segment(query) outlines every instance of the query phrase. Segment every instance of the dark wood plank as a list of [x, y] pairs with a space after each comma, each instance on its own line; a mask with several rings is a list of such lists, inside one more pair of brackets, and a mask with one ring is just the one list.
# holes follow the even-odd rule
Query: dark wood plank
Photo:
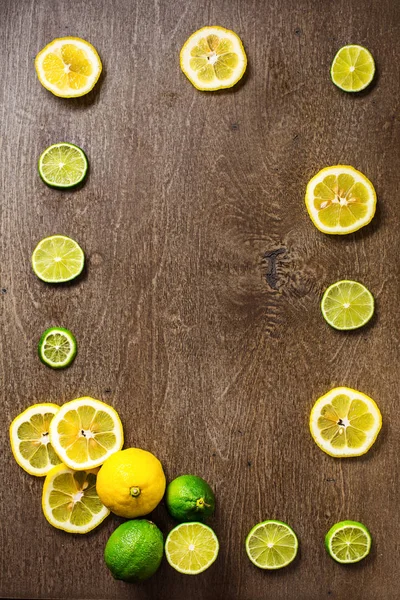
[[[398, 598], [399, 422], [397, 416], [399, 346], [398, 237], [399, 112], [400, 6], [396, 0], [300, 0], [185, 0], [144, 2], [124, 0], [40, 0], [28, 2], [2, 1], [0, 5], [1, 35], [1, 279], [0, 394], [2, 410], [0, 481], [1, 596], [28, 598], [162, 598], [210, 600], [318, 600], [325, 598], [364, 600]], [[9, 447], [7, 424], [33, 402], [52, 401], [58, 403], [86, 394], [108, 401], [121, 413], [128, 444], [150, 449], [162, 460], [169, 478], [188, 471], [204, 476], [215, 488], [219, 508], [212, 523], [221, 541], [219, 563], [198, 578], [182, 577], [165, 564], [152, 579], [139, 587], [114, 581], [102, 563], [103, 547], [119, 520], [111, 517], [93, 534], [77, 537], [52, 529], [40, 513], [41, 480], [29, 477], [14, 462]], [[309, 437], [307, 421], [313, 401], [332, 386], [342, 384], [358, 388], [376, 399], [384, 416], [384, 428], [373, 450], [361, 460], [337, 461], [322, 454]], [[302, 204], [306, 182], [320, 167], [340, 163], [351, 164], [365, 172], [376, 185], [380, 208], [372, 225], [357, 234], [338, 239], [322, 235], [312, 225]], [[198, 93], [178, 70], [179, 49], [190, 33], [206, 24], [220, 24], [235, 30], [242, 38], [250, 60], [245, 83], [229, 93]], [[38, 84], [32, 62], [37, 52], [54, 37], [70, 34], [86, 38], [97, 47], [106, 71], [93, 94], [75, 101], [54, 98]], [[377, 318], [369, 328], [348, 336], [327, 328], [319, 312], [319, 295], [329, 283], [348, 276], [364, 282], [377, 297]], [[88, 258], [88, 272], [77, 284], [56, 288], [43, 285], [31, 272], [29, 257], [38, 239], [57, 232], [73, 236], [84, 248]], [[244, 537], [254, 523], [270, 516], [289, 522], [299, 534], [302, 555], [291, 568], [271, 575], [250, 565], [244, 550]], [[89, 180], [80, 191], [61, 193], [45, 188], [36, 172], [37, 157], [48, 144], [66, 139], [87, 150], [91, 168]], [[373, 53], [379, 69], [375, 87], [358, 97], [343, 94], [329, 82], [329, 65], [337, 49], [348, 42], [365, 44]], [[345, 518], [359, 519], [369, 525], [375, 541], [371, 558], [354, 568], [342, 568], [329, 559], [323, 547], [323, 536], [333, 522]], [[71, 370], [53, 373], [38, 362], [35, 347], [41, 332], [52, 323], [69, 327], [79, 339], [79, 355]], [[162, 505], [152, 515], [165, 533], [173, 526]]]

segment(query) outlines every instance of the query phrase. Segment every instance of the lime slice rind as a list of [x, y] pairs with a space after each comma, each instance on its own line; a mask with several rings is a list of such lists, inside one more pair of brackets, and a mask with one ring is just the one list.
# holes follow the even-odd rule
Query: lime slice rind
[[326, 322], [335, 329], [341, 331], [346, 331], [355, 330], [366, 325], [373, 318], [375, 303], [374, 298], [370, 291], [362, 284], [358, 282], [350, 280], [343, 280], [334, 283], [327, 288], [324, 293], [321, 302], [321, 312]]
[[39, 158], [38, 165], [39, 174], [42, 179], [48, 186], [59, 189], [65, 189], [74, 188], [83, 182], [87, 174], [88, 168], [88, 160], [83, 150], [76, 145], [66, 142], [61, 142], [50, 146], [46, 148]]
[[77, 345], [75, 337], [68, 329], [63, 328], [51, 327], [44, 332], [39, 340], [38, 349], [39, 358], [44, 364], [55, 369], [61, 369], [70, 366], [77, 354]]
[[292, 528], [287, 524], [277, 520], [267, 520], [254, 526], [247, 536], [245, 544], [248, 557], [252, 563], [260, 569], [271, 570], [275, 570], [283, 568], [289, 565], [296, 557], [298, 550], [298, 540], [296, 535]]
[[219, 543], [216, 535], [212, 529], [203, 523], [198, 522], [180, 523], [171, 531], [167, 537], [165, 545], [165, 555], [170, 566], [180, 573], [190, 575], [196, 575], [203, 572], [211, 566], [215, 561], [218, 555], [219, 549]]
[[370, 532], [362, 523], [349, 520], [334, 524], [325, 536], [325, 546], [328, 553], [335, 561], [341, 564], [353, 564], [361, 561], [369, 554], [372, 544], [372, 540]]
[[364, 47], [357, 45], [348, 45], [339, 49], [332, 62], [330, 73], [332, 82], [340, 89], [345, 92], [354, 93], [360, 92], [369, 86], [373, 79], [375, 74], [375, 63], [372, 54]]

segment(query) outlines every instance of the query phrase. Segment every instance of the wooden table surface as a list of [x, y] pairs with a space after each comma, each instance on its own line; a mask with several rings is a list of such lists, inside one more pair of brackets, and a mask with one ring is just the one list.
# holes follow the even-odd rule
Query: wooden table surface
[[[390, 600], [400, 598], [399, 580], [399, 338], [400, 320], [398, 287], [400, 140], [399, 108], [400, 8], [398, 0], [157, 0], [146, 2], [135, 0], [1, 0], [1, 80], [0, 391], [3, 427], [1, 431], [0, 590], [3, 597], [17, 598], [227, 600]], [[202, 475], [214, 487], [219, 507], [211, 523], [220, 539], [219, 562], [198, 578], [178, 574], [165, 562], [153, 578], [140, 586], [114, 581], [103, 563], [104, 544], [120, 521], [112, 516], [90, 535], [76, 536], [53, 529], [42, 516], [40, 499], [43, 480], [29, 476], [15, 464], [9, 447], [8, 427], [13, 417], [33, 403], [47, 401], [59, 403], [87, 394], [114, 405], [122, 418], [127, 446], [144, 447], [160, 457], [169, 479], [186, 472]], [[336, 460], [322, 453], [309, 436], [308, 415], [316, 398], [338, 384], [353, 387], [373, 396], [382, 410], [384, 425], [376, 445], [363, 459]], [[321, 167], [337, 164], [351, 164], [365, 173], [376, 186], [379, 209], [371, 225], [355, 234], [337, 238], [319, 233], [308, 218], [303, 201], [306, 183]], [[250, 62], [244, 82], [229, 92], [199, 93], [179, 70], [179, 50], [191, 32], [207, 24], [221, 24], [239, 33]], [[34, 56], [49, 40], [64, 35], [80, 36], [94, 44], [103, 60], [104, 74], [93, 93], [78, 100], [55, 98], [38, 83], [34, 68]], [[321, 294], [328, 284], [347, 277], [362, 281], [377, 298], [377, 316], [369, 327], [350, 334], [336, 332], [326, 325], [318, 308]], [[274, 574], [253, 567], [245, 554], [244, 538], [256, 521], [274, 517], [290, 523], [300, 537], [300, 556], [292, 566]], [[73, 285], [48, 287], [34, 276], [30, 264], [31, 251], [41, 238], [58, 232], [71, 236], [83, 246], [88, 260], [87, 272]], [[48, 189], [37, 176], [37, 158], [46, 146], [68, 140], [86, 149], [91, 173], [83, 188], [70, 193]], [[330, 81], [329, 68], [336, 51], [347, 42], [366, 45], [376, 58], [378, 73], [372, 89], [356, 96], [339, 91]], [[365, 562], [349, 568], [331, 561], [323, 546], [324, 534], [334, 522], [348, 518], [362, 521], [372, 530], [374, 549]], [[79, 355], [71, 368], [57, 373], [40, 364], [36, 350], [39, 335], [50, 325], [63, 325], [74, 331], [79, 343]], [[165, 534], [174, 526], [162, 503], [151, 516]]]

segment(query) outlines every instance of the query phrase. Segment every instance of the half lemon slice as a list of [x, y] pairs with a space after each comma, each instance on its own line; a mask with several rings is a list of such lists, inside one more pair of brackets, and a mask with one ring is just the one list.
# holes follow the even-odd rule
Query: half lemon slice
[[207, 26], [193, 33], [185, 43], [180, 52], [180, 65], [183, 72], [196, 88], [203, 91], [213, 91], [234, 86], [244, 75], [247, 64], [247, 57], [241, 40], [233, 31], [217, 26]]
[[331, 390], [316, 401], [310, 415], [310, 432], [317, 445], [326, 453], [335, 457], [355, 457], [366, 453], [374, 443], [382, 426], [382, 417], [379, 409], [374, 400], [361, 392], [345, 387], [339, 387]]
[[55, 39], [43, 48], [36, 57], [35, 66], [38, 78], [42, 85], [56, 96], [67, 98], [83, 96], [92, 90], [99, 78], [102, 68], [101, 60], [96, 50], [88, 41], [75, 37], [65, 37]]
[[307, 186], [305, 200], [307, 210], [312, 221], [319, 231], [329, 234], [346, 234], [354, 232], [366, 225], [372, 220], [376, 209], [376, 193], [374, 187], [365, 175], [351, 166], [337, 165], [324, 168], [315, 175], [309, 182]]
[[83, 470], [92, 469], [100, 465], [112, 454], [123, 447], [123, 428], [117, 412], [110, 406], [98, 400], [88, 397], [83, 397], [64, 404], [51, 423], [50, 432], [53, 447], [64, 464], [75, 470]]

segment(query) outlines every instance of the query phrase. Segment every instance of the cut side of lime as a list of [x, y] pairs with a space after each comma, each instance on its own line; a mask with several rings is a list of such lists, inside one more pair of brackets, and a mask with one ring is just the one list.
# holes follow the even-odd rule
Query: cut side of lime
[[315, 226], [323, 233], [343, 235], [354, 232], [366, 225], [372, 220], [376, 209], [376, 195], [374, 187], [364, 174], [348, 165], [337, 165], [323, 168], [309, 181], [306, 191], [305, 202], [308, 213]]
[[111, 513], [101, 502], [96, 491], [97, 470], [83, 471], [76, 472], [61, 464], [50, 471], [46, 477], [44, 484], [42, 498], [42, 506], [43, 512], [48, 522], [55, 527], [71, 533], [87, 533], [96, 527]]
[[191, 575], [195, 575], [208, 569], [218, 556], [219, 544], [217, 537], [211, 528], [201, 523], [195, 522], [190, 523], [183, 523], [175, 527], [169, 534], [166, 541], [165, 548], [166, 557], [170, 565], [178, 572]]
[[358, 92], [363, 90], [370, 84], [373, 79], [375, 71], [375, 65], [373, 57], [367, 49], [359, 45], [346, 45], [338, 51], [333, 61], [331, 68], [331, 78], [334, 84], [342, 90], [348, 92]]
[[247, 64], [247, 57], [240, 38], [234, 32], [218, 26], [207, 26], [197, 31], [190, 36], [182, 48], [180, 55], [180, 65], [183, 72], [196, 88], [203, 91], [212, 91], [232, 87], [243, 77]]
[[51, 327], [44, 332], [41, 337], [38, 346], [38, 351], [41, 361], [48, 366], [57, 369], [64, 368], [70, 365], [76, 356], [77, 350], [76, 340], [73, 334], [67, 329], [63, 328]]
[[123, 444], [123, 428], [117, 412], [110, 406], [98, 400], [88, 397], [83, 397], [66, 403], [61, 407], [50, 427], [50, 433], [53, 446], [56, 452], [64, 464], [75, 470], [85, 470], [94, 468], [101, 465], [110, 455], [120, 450]]
[[50, 423], [54, 416], [59, 410], [59, 406], [51, 403], [42, 403], [31, 406], [13, 420], [10, 427], [10, 439], [12, 451], [16, 462], [26, 471], [31, 475], [40, 476], [45, 476], [55, 466], [61, 462], [54, 450], [51, 444], [50, 437]]
[[317, 445], [326, 453], [335, 457], [355, 457], [366, 453], [374, 443], [382, 426], [382, 417], [378, 407], [372, 398], [358, 391], [345, 387], [339, 387], [331, 390], [316, 401], [310, 415], [310, 432]]
[[331, 527], [325, 537], [325, 547], [330, 556], [336, 561], [342, 564], [350, 564], [358, 562], [365, 558], [369, 554], [371, 546], [372, 540], [369, 530], [363, 524], [359, 522], [348, 520], [337, 523]]
[[333, 284], [327, 288], [322, 298], [321, 305], [321, 309], [323, 316], [327, 323], [336, 329], [341, 330], [354, 330], [366, 324], [372, 317], [374, 313], [374, 299], [370, 291], [363, 284], [349, 280], [343, 280]]
[[76, 186], [83, 181], [87, 173], [88, 167], [87, 157], [81, 148], [71, 143], [63, 142], [49, 146], [41, 155], [38, 162], [38, 170], [41, 178], [48, 186], [59, 188], [71, 188]]
[[246, 539], [246, 552], [251, 562], [259, 568], [273, 570], [279, 569], [288, 565], [295, 559], [298, 549], [298, 539], [291, 527], [284, 523], [276, 520], [267, 520], [254, 526], [249, 533]]
[[32, 257], [32, 265], [34, 273], [44, 282], [53, 283], [61, 283], [73, 280], [80, 275], [84, 267], [84, 255], [83, 251], [76, 241], [66, 236], [60, 235], [56, 235], [42, 239], [34, 250]]

